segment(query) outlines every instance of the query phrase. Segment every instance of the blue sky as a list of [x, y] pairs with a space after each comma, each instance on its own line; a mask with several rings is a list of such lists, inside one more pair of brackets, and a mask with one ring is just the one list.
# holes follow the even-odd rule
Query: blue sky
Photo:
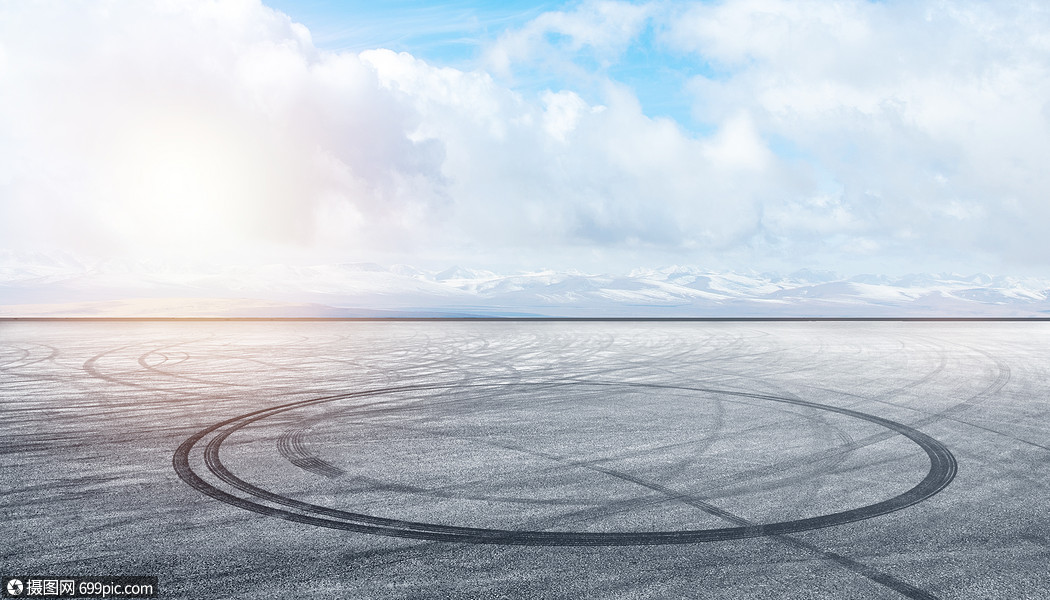
[[315, 43], [320, 47], [337, 51], [359, 51], [380, 48], [409, 52], [424, 58], [452, 66], [469, 67], [479, 56], [485, 44], [494, 40], [506, 29], [521, 26], [548, 10], [559, 9], [559, 2], [422, 2], [397, 0], [386, 2], [311, 0], [301, 2], [284, 0], [265, 4], [285, 13], [310, 28]]
[[[281, 10], [309, 28], [318, 47], [336, 51], [361, 51], [380, 48], [409, 53], [434, 64], [466, 70], [485, 69], [486, 50], [506, 32], [524, 27], [544, 13], [571, 10], [582, 3], [548, 2], [461, 2], [443, 3], [406, 1], [384, 2], [345, 2], [315, 0], [306, 2], [287, 1], [267, 2], [268, 6]], [[583, 52], [573, 59], [586, 70], [602, 74], [631, 87], [648, 116], [672, 118], [685, 128], [696, 131], [709, 130], [711, 125], [697, 121], [692, 113], [692, 102], [684, 87], [690, 77], [701, 74], [717, 78], [718, 72], [702, 61], [670, 50], [659, 42], [657, 31], [661, 24], [647, 20], [627, 45], [604, 65], [593, 53]], [[505, 82], [523, 93], [536, 95], [546, 89], [575, 89], [590, 100], [598, 101], [599, 92], [559, 69], [550, 69], [541, 64], [523, 65]], [[547, 33], [549, 39], [572, 43], [564, 34]]]
[[618, 272], [683, 264], [715, 269], [791, 272], [805, 267], [845, 274], [939, 272], [1047, 275], [1050, 264], [1050, 173], [1044, 168], [1050, 152], [1050, 10], [1038, 3], [965, 1], [770, 0], [449, 3], [219, 0], [178, 2], [115, 0], [111, 2], [0, 2], [0, 249], [15, 255], [67, 253], [87, 257], [222, 263], [401, 263], [433, 268], [455, 264], [504, 271], [544, 269]]

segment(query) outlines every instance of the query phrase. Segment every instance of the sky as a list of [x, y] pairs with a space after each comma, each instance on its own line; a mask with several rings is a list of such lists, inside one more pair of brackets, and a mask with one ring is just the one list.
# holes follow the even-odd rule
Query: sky
[[826, 269], [849, 275], [942, 272], [1050, 276], [1050, 5], [1005, 1], [732, 0], [693, 2], [377, 2], [213, 0], [0, 1], [0, 251], [15, 262], [45, 253], [105, 259], [186, 261], [213, 264], [377, 262], [440, 269], [451, 265], [507, 271], [550, 269], [616, 273], [678, 264], [730, 271]]

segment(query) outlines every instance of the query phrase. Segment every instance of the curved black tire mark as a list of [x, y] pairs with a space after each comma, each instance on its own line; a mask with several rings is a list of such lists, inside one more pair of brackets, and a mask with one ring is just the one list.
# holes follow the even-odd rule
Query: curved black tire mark
[[[957, 473], [957, 461], [948, 448], [935, 439], [915, 429], [891, 420], [850, 409], [819, 404], [798, 399], [737, 391], [662, 385], [651, 387], [672, 388], [772, 401], [833, 412], [874, 423], [906, 437], [925, 451], [930, 461], [930, 470], [916, 486], [890, 499], [857, 508], [819, 516], [774, 523], [699, 530], [607, 533], [506, 530], [442, 525], [385, 518], [324, 507], [281, 496], [248, 483], [227, 470], [218, 455], [222, 442], [233, 433], [251, 423], [285, 412], [317, 404], [353, 398], [373, 397], [397, 392], [448, 389], [455, 387], [493, 387], [480, 384], [465, 386], [420, 384], [355, 392], [289, 403], [240, 415], [208, 427], [184, 441], [173, 455], [173, 466], [180, 478], [199, 491], [234, 506], [262, 514], [316, 526], [396, 537], [465, 543], [564, 546], [603, 546], [681, 544], [781, 535], [845, 524], [875, 517], [906, 508], [933, 496], [949, 485]], [[237, 496], [213, 486], [200, 477], [190, 465], [190, 453], [199, 442], [213, 433], [218, 434], [209, 441], [204, 450], [205, 464], [212, 473], [225, 482], [260, 499], [300, 511], [296, 512]], [[381, 401], [360, 408], [368, 408], [389, 403]], [[605, 385], [624, 385], [606, 381]], [[648, 384], [629, 384], [640, 388]]]
[[295, 429], [286, 431], [279, 436], [277, 443], [279, 453], [292, 464], [307, 471], [330, 478], [340, 477], [346, 473], [342, 469], [325, 461], [309, 452], [303, 439], [310, 426], [309, 424]]

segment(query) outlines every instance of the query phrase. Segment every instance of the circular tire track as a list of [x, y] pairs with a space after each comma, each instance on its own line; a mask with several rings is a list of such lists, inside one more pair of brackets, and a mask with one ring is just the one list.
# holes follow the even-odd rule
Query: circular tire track
[[[909, 490], [883, 501], [848, 510], [800, 519], [765, 524], [694, 530], [638, 532], [584, 532], [507, 530], [444, 525], [387, 518], [345, 511], [303, 502], [274, 493], [244, 481], [228, 470], [220, 459], [221, 445], [231, 434], [250, 424], [282, 413], [316, 405], [354, 398], [380, 397], [391, 393], [465, 388], [498, 388], [499, 384], [408, 385], [341, 394], [294, 402], [251, 412], [222, 421], [200, 431], [183, 442], [173, 455], [173, 466], [180, 478], [202, 493], [237, 507], [295, 522], [336, 529], [404, 538], [464, 543], [563, 546], [608, 546], [684, 544], [781, 535], [840, 525], [872, 518], [909, 507], [933, 496], [950, 484], [957, 472], [957, 461], [948, 448], [935, 439], [909, 426], [881, 417], [850, 409], [819, 404], [798, 399], [765, 394], [706, 388], [655, 384], [599, 382], [588, 381], [588, 385], [647, 387], [684, 390], [782, 403], [836, 413], [870, 422], [906, 437], [925, 451], [930, 461], [930, 469], [922, 480]], [[232, 494], [209, 483], [200, 477], [190, 464], [190, 454], [197, 445], [211, 435], [203, 450], [205, 466], [211, 473], [227, 484], [254, 497], [246, 498]], [[404, 407], [381, 399], [354, 409], [361, 414], [397, 411]], [[583, 383], [569, 380], [564, 385]]]

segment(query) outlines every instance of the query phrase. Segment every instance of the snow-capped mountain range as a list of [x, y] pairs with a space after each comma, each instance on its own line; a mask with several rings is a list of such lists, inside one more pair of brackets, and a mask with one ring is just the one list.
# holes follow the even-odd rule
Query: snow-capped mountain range
[[919, 274], [896, 277], [869, 275], [842, 277], [831, 272], [803, 270], [789, 274], [716, 272], [686, 265], [636, 271], [623, 275], [541, 271], [508, 274], [458, 267], [432, 272], [405, 265], [384, 266], [368, 263], [293, 266], [289, 265], [194, 268], [154, 263], [104, 262], [87, 264], [68, 257], [17, 257], [0, 255], [0, 317], [64, 316], [377, 317], [387, 316], [644, 317], [1050, 317], [1050, 280], [986, 275]]

